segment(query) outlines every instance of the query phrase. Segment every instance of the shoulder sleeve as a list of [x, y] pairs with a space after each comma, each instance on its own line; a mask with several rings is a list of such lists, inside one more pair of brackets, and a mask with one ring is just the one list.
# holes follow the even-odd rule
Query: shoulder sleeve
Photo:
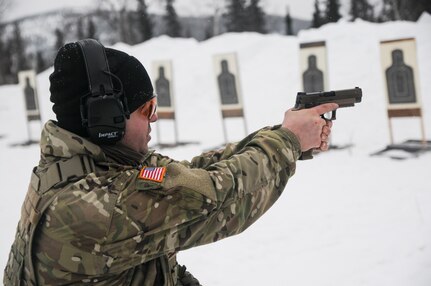
[[143, 162], [148, 166], [165, 166], [173, 162], [175, 162], [176, 161], [172, 159], [167, 156], [165, 156], [155, 152], [151, 152], [150, 156]]

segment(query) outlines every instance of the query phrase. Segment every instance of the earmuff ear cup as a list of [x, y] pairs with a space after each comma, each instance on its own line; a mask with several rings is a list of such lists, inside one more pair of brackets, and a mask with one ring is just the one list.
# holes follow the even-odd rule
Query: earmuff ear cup
[[[84, 126], [91, 141], [97, 144], [112, 144], [122, 139], [125, 132], [126, 120], [129, 116], [127, 104], [123, 91], [121, 80], [117, 77], [110, 73], [104, 47], [98, 41], [91, 39], [85, 39], [78, 42], [84, 57], [88, 80], [90, 93], [81, 97], [81, 117], [83, 126]], [[121, 88], [119, 92], [115, 91], [113, 86], [112, 79], [117, 80]]]
[[89, 97], [86, 104], [88, 117], [87, 122], [87, 131], [92, 141], [95, 141], [100, 144], [111, 144], [120, 140], [124, 136], [126, 124], [126, 117], [124, 111], [123, 104], [114, 96], [105, 96], [103, 97], [99, 96], [97, 97]]

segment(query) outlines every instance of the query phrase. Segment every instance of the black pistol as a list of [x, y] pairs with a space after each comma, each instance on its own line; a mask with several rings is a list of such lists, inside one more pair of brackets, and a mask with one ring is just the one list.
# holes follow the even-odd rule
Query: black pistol
[[[312, 92], [311, 93], [299, 92], [297, 94], [294, 110], [297, 110], [311, 108], [321, 104], [330, 103], [337, 103], [339, 106], [339, 108], [350, 107], [354, 106], [356, 102], [357, 103], [361, 102], [362, 96], [362, 90], [358, 87], [353, 88], [355, 89], [350, 89], [330, 91]], [[300, 159], [304, 160], [313, 158], [312, 153], [313, 149], [303, 152]], [[329, 117], [322, 115], [322, 118], [329, 120], [336, 120], [336, 111], [335, 109]]]

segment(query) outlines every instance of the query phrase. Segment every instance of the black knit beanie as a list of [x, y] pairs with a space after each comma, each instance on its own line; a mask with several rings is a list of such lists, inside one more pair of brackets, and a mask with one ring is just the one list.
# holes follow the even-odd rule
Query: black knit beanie
[[[84, 137], [88, 135], [81, 122], [80, 107], [80, 98], [89, 93], [89, 85], [82, 51], [77, 43], [68, 43], [59, 50], [54, 63], [54, 71], [50, 76], [50, 89], [51, 95], [50, 100], [54, 103], [53, 110], [56, 115], [59, 126], [67, 130]], [[127, 99], [130, 114], [146, 102], [153, 97], [153, 87], [150, 79], [143, 65], [135, 58], [123, 52], [113, 49], [105, 48], [107, 58], [110, 72], [117, 76], [122, 82], [124, 95]], [[113, 79], [114, 89], [120, 89], [119, 83]]]

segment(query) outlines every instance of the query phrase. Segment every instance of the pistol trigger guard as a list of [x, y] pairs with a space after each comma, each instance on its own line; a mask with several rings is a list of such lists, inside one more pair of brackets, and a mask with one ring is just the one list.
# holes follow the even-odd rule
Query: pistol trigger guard
[[336, 120], [336, 110], [333, 110], [331, 113], [332, 115], [330, 120]]
[[331, 121], [336, 119], [336, 110], [332, 110], [334, 111], [328, 112], [326, 113], [321, 115], [322, 118], [328, 121]]

